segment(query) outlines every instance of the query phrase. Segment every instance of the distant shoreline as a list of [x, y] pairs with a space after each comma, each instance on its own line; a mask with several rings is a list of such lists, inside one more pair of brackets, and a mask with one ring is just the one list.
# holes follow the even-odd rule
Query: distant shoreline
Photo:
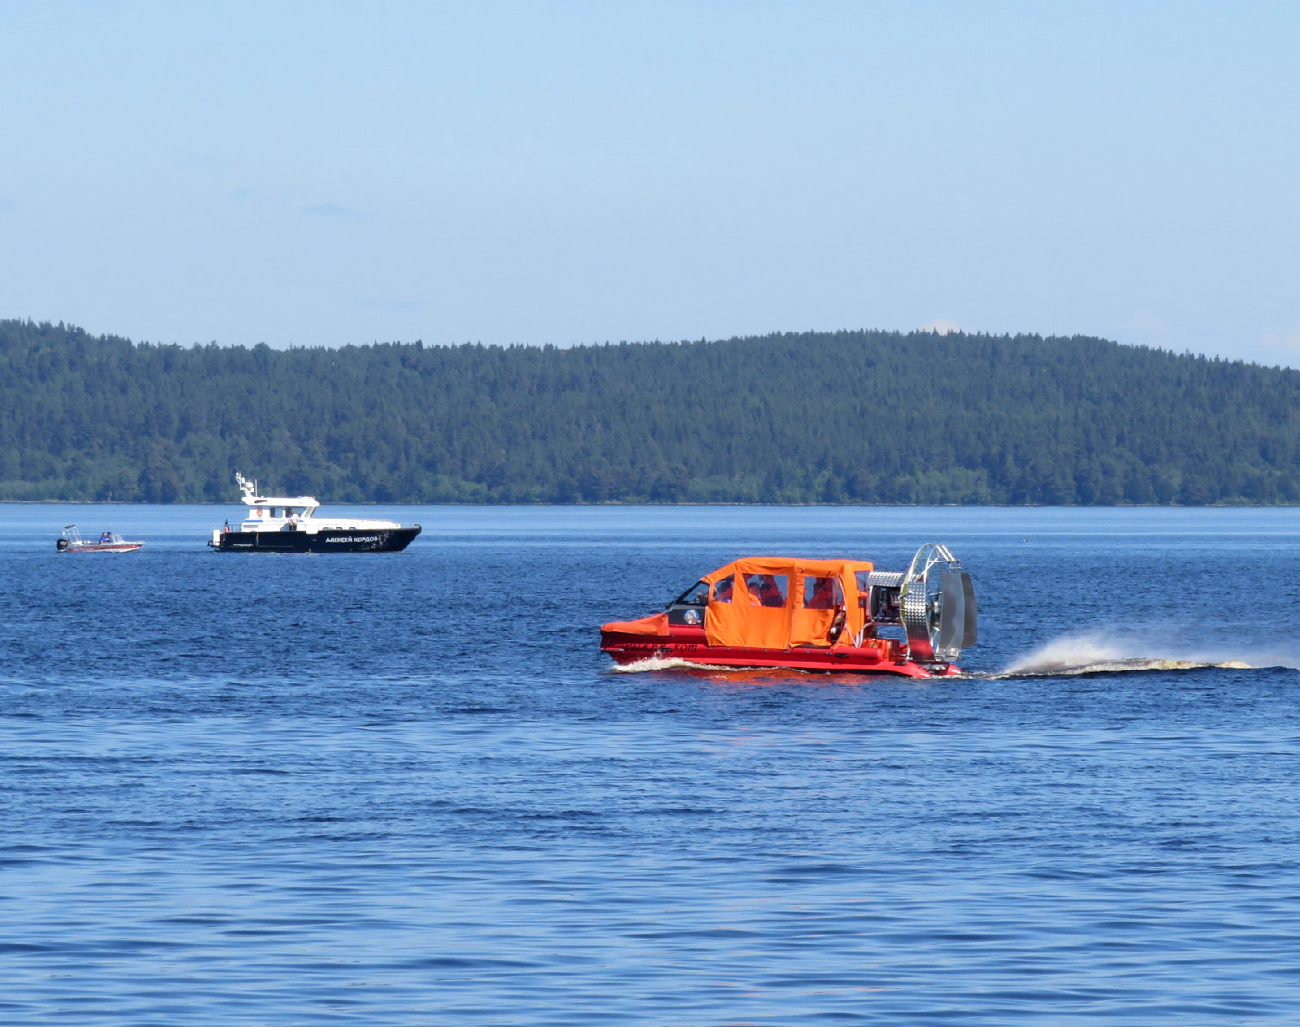
[[0, 499], [220, 504], [238, 500], [233, 478], [238, 471], [279, 495], [314, 495], [327, 503], [464, 505], [1189, 507], [1300, 505], [1300, 372], [1120, 344], [1099, 338], [848, 331], [784, 333], [724, 340], [543, 349], [377, 344], [336, 350], [151, 346], [59, 325], [0, 320]]

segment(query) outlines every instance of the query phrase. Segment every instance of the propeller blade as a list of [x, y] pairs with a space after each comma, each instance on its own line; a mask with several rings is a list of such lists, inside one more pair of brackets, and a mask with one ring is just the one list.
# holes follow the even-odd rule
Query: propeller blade
[[970, 574], [964, 571], [960, 574], [964, 600], [964, 625], [960, 647], [965, 648], [975, 644], [978, 640], [977, 623], [978, 608], [972, 581]]
[[960, 572], [944, 570], [941, 575], [940, 620], [936, 653], [946, 658], [956, 656], [959, 649], [965, 623], [964, 600], [965, 595]]

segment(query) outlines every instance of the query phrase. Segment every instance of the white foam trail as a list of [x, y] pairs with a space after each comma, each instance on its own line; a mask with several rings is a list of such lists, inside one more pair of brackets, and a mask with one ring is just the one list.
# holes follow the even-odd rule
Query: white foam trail
[[[1226, 654], [1196, 653], [1191, 652], [1150, 654], [1150, 644], [1137, 639], [1116, 639], [1093, 633], [1053, 640], [1017, 660], [1001, 672], [989, 676], [995, 678], [1038, 676], [1075, 676], [1087, 674], [1144, 671], [1180, 671], [1209, 668], [1234, 669], [1258, 669], [1259, 665], [1232, 658], [1225, 658]], [[1266, 664], [1270, 666], [1289, 665], [1289, 661], [1279, 660]]]
[[717, 671], [733, 671], [739, 668], [695, 662], [677, 657], [648, 657], [626, 664], [613, 664], [608, 670], [617, 673], [636, 673], [682, 669]]
[[[1293, 656], [1259, 655], [1253, 663], [1222, 652], [1202, 651], [1169, 652], [1152, 654], [1150, 643], [1139, 638], [1127, 638], [1093, 632], [1053, 640], [1023, 656], [1001, 671], [993, 673], [972, 672], [961, 675], [968, 678], [999, 679], [1018, 677], [1049, 677], [1148, 671], [1184, 671], [1211, 668], [1244, 670], [1277, 667], [1300, 669], [1300, 660]], [[748, 668], [716, 665], [673, 657], [648, 657], [628, 664], [614, 664], [608, 668], [613, 673], [637, 673], [673, 670], [696, 670], [741, 673]], [[780, 672], [780, 668], [766, 668], [770, 672]]]

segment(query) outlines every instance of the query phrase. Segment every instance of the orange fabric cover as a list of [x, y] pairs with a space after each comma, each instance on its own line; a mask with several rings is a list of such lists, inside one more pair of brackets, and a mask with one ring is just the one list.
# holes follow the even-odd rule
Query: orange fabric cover
[[669, 636], [669, 626], [667, 612], [663, 612], [628, 622], [612, 622], [602, 625], [602, 632], [617, 632], [627, 634], [659, 636]]
[[[873, 569], [870, 562], [839, 560], [822, 561], [775, 557], [758, 557], [739, 560], [707, 575], [702, 579], [710, 584], [734, 574], [733, 598], [731, 603], [710, 602], [705, 615], [706, 639], [709, 645], [783, 650], [797, 645], [832, 646], [828, 634], [837, 613], [836, 609], [809, 609], [804, 607], [805, 576], [838, 578], [844, 593], [846, 625], [835, 646], [846, 646], [863, 627], [866, 613], [859, 604], [855, 572]], [[745, 576], [752, 574], [787, 575], [788, 589], [785, 607], [761, 607], [746, 589]]]

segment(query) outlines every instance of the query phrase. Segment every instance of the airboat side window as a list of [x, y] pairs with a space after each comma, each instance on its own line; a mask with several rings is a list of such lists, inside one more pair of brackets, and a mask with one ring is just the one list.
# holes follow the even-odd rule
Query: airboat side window
[[733, 598], [734, 580], [734, 575], [728, 575], [714, 583], [712, 594], [712, 602], [730, 604]]
[[870, 572], [860, 570], [855, 572], [856, 587], [858, 594], [858, 605], [865, 609], [870, 609], [871, 601]]
[[696, 606], [706, 606], [708, 602], [709, 588], [708, 584], [702, 581], [697, 583], [683, 593], [675, 600], [675, 604], [682, 604]]
[[767, 607], [784, 607], [788, 590], [788, 574], [750, 574], [745, 577], [746, 588], [749, 593], [751, 604]]
[[837, 577], [823, 577], [805, 576], [803, 604], [806, 609], [834, 609], [844, 605], [844, 597], [842, 587]]

